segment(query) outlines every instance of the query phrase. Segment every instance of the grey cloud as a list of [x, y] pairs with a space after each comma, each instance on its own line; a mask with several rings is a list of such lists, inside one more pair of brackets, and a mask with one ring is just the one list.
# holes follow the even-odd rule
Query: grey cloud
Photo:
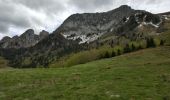
[[46, 11], [44, 12], [49, 14], [52, 13], [57, 13], [65, 9], [65, 7], [63, 3], [64, 2], [62, 2], [59, 0], [15, 0], [15, 3], [25, 5], [25, 6], [30, 8], [31, 9], [37, 10], [37, 11], [41, 10]]
[[[82, 12], [93, 12], [100, 11], [100, 12], [104, 11], [111, 10], [123, 4], [127, 4], [131, 6], [135, 9], [142, 9], [154, 12], [161, 12], [170, 10], [170, 1], [168, 0], [0, 0], [0, 34], [2, 33], [6, 34], [4, 33], [15, 34], [10, 32], [13, 32], [17, 27], [16, 31], [20, 30], [21, 29], [25, 30], [28, 28], [40, 29], [44, 28], [52, 30], [52, 31], [56, 29], [58, 24], [59, 26], [64, 20], [64, 19], [68, 17], [70, 14]], [[13, 29], [12, 31], [9, 29]]]
[[1, 24], [0, 28], [0, 32], [5, 33], [8, 31], [9, 27], [13, 25], [16, 26], [23, 27], [27, 27], [31, 24], [30, 23], [23, 15], [25, 14], [21, 13], [17, 13], [17, 10], [15, 10], [15, 6], [11, 4], [7, 4], [6, 2], [2, 2], [1, 0], [0, 5], [0, 24]]
[[73, 6], [74, 6], [81, 10], [86, 11], [92, 11], [92, 12], [96, 10], [97, 9], [105, 7], [106, 8], [110, 6], [114, 6], [113, 5], [114, 0], [70, 0], [69, 3], [70, 4]]
[[[54, 15], [58, 15], [59, 14], [65, 10], [66, 10], [65, 6], [63, 1], [55, 0], [0, 0], [0, 34], [10, 32], [10, 27], [13, 26], [19, 29], [21, 28], [25, 28], [25, 29], [29, 28], [33, 28], [33, 26], [41, 27], [45, 27], [44, 24], [45, 22], [48, 23], [48, 21], [54, 19]], [[48, 19], [46, 18], [42, 18], [44, 17], [48, 17]]]
[[8, 31], [8, 27], [7, 29], [8, 25], [2, 23], [1, 25], [0, 23], [0, 31], [3, 32], [7, 32]]
[[159, 3], [163, 0], [146, 0], [146, 4], [152, 4]]

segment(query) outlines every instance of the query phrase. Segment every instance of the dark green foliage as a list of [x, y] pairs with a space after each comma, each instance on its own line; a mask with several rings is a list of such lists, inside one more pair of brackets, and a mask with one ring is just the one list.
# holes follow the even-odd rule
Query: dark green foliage
[[117, 55], [121, 55], [121, 52], [119, 48], [117, 51]]
[[110, 58], [110, 55], [108, 51], [106, 51], [104, 57], [105, 58]]
[[137, 50], [136, 49], [133, 43], [131, 44], [132, 50], [133, 51]]
[[155, 47], [155, 44], [153, 38], [148, 38], [147, 41], [147, 48], [151, 47]]
[[131, 51], [131, 50], [128, 44], [126, 44], [126, 46], [124, 48], [124, 52], [127, 53]]
[[63, 59], [61, 60], [62, 62], [59, 61], [59, 62], [55, 64], [56, 66], [56, 64], [61, 66], [65, 66], [67, 67], [75, 65], [82, 64], [92, 61], [100, 59], [114, 57], [122, 54], [131, 52], [136, 51], [141, 49], [145, 49], [147, 46], [150, 47], [155, 47], [156, 45], [159, 46], [159, 39], [156, 39], [150, 38], [146, 40], [137, 41], [139, 42], [133, 41], [130, 42], [124, 46], [122, 46], [118, 45], [113, 47], [111, 46], [104, 46], [96, 49], [88, 50], [81, 52], [73, 54], [63, 60]]
[[161, 45], [161, 40], [159, 38], [155, 38], [153, 39], [154, 43], [155, 47], [156, 47]]
[[160, 45], [164, 45], [165, 43], [165, 41], [163, 40], [161, 40]]
[[156, 37], [154, 38], [153, 36], [152, 38], [148, 38], [147, 41], [147, 45], [148, 49], [150, 47], [156, 47], [162, 45], [164, 45], [164, 41]]
[[112, 51], [112, 57], [115, 57], [116, 55], [115, 51]]

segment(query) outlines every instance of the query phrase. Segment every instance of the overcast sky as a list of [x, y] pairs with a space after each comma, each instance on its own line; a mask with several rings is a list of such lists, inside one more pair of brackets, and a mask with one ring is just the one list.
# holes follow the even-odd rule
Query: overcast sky
[[34, 29], [37, 34], [42, 30], [46, 30], [50, 32], [54, 31], [66, 18], [72, 14], [76, 13], [93, 12], [102, 12], [106, 11], [111, 10], [120, 6], [120, 5], [124, 5], [126, 4], [130, 6], [135, 9], [147, 10], [153, 13], [165, 12], [170, 11], [170, 0], [0, 0], [0, 39], [4, 36], [10, 36], [19, 35], [23, 33], [26, 30], [30, 28]]

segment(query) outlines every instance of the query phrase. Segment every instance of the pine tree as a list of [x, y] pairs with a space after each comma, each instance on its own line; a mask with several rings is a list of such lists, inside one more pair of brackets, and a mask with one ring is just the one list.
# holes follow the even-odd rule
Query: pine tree
[[110, 58], [109, 52], [107, 51], [106, 50], [104, 58]]
[[135, 51], [136, 49], [133, 43], [132, 44], [132, 51]]
[[115, 57], [116, 56], [115, 51], [112, 51], [112, 57]]
[[121, 55], [121, 53], [120, 49], [118, 49], [117, 54], [120, 55]]
[[127, 43], [124, 49], [125, 53], [127, 53], [131, 51], [129, 45]]

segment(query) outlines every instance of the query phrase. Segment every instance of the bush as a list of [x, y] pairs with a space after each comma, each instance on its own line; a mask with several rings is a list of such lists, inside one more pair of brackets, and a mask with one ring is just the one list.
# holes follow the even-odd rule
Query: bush
[[108, 51], [106, 51], [105, 54], [104, 58], [110, 58], [110, 55]]
[[147, 41], [147, 48], [151, 47], [155, 47], [154, 41], [153, 38], [148, 38]]
[[120, 55], [124, 53], [124, 49], [123, 46], [115, 46], [114, 49], [115, 55]]
[[115, 57], [116, 56], [115, 51], [112, 51], [112, 57]]
[[154, 45], [155, 47], [156, 45], [156, 47], [161, 45], [161, 40], [159, 38], [155, 38], [153, 39]]
[[140, 43], [140, 48], [143, 49], [147, 48], [147, 41], [145, 40], [144, 40], [140, 41], [139, 45]]
[[132, 42], [129, 43], [129, 48], [130, 52], [133, 51], [139, 50], [140, 48], [140, 43], [132, 41]]
[[112, 56], [112, 49], [114, 49], [109, 46], [104, 46], [102, 47], [98, 49], [97, 49], [99, 57], [99, 59], [103, 58], [107, 58]]
[[165, 41], [163, 40], [162, 39], [160, 45], [164, 45]]
[[147, 45], [148, 49], [150, 47], [156, 47], [164, 44], [163, 40], [162, 42], [161, 39], [157, 38], [159, 37], [155, 37], [153, 38], [148, 38], [147, 41]]
[[124, 53], [127, 53], [131, 51], [130, 46], [129, 48], [129, 44], [126, 44], [125, 48], [124, 46]]
[[66, 61], [64, 65], [66, 66], [66, 67], [75, 65], [79, 64], [83, 64], [87, 62], [94, 61], [92, 60], [97, 60], [99, 58], [98, 51], [96, 50], [89, 50], [91, 51], [86, 51], [80, 52], [76, 54], [71, 55]]

